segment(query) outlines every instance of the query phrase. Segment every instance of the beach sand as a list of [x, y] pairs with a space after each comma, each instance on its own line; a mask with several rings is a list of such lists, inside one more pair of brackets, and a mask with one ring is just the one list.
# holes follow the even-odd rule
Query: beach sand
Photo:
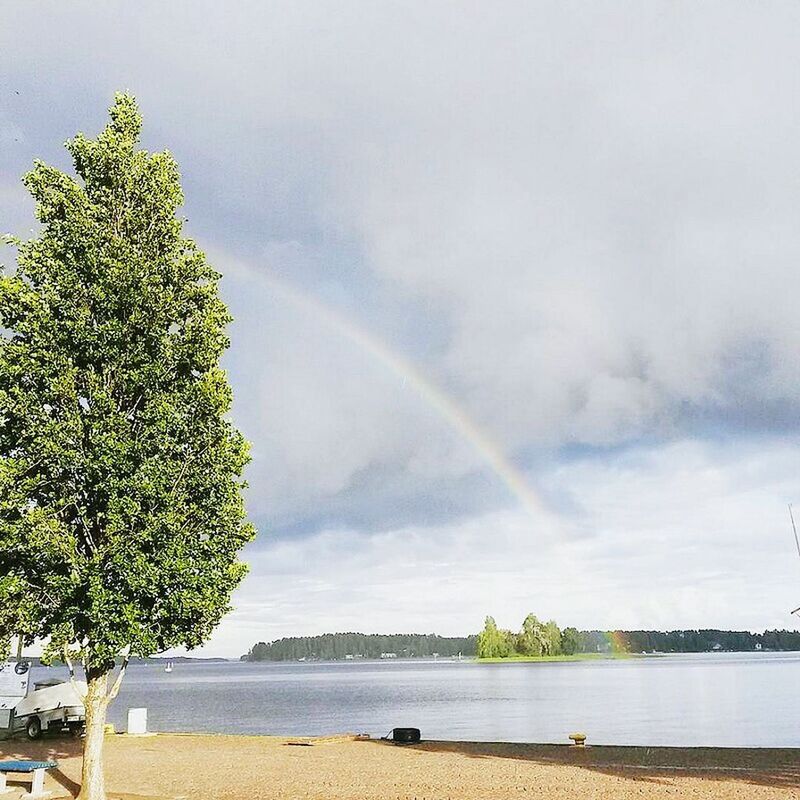
[[[304, 739], [252, 736], [160, 734], [146, 737], [112, 736], [106, 737], [106, 772], [109, 797], [130, 800], [141, 798], [179, 798], [211, 800], [295, 800], [310, 798], [332, 800], [497, 800], [511, 798], [586, 799], [663, 798], [800, 798], [800, 750], [591, 747], [581, 749], [564, 746], [491, 743], [425, 742], [416, 746], [398, 746], [374, 740], [358, 741], [348, 736]], [[49, 772], [46, 784], [56, 798], [77, 795], [80, 772], [80, 740], [46, 739], [32, 743], [22, 740], [0, 742], [0, 757], [56, 758], [60, 768]], [[9, 798], [19, 797], [25, 784], [10, 778], [9, 785], [17, 790]]]

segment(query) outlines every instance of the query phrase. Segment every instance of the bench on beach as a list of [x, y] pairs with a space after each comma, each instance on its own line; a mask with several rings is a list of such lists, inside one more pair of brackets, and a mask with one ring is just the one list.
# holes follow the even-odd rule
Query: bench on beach
[[32, 774], [31, 791], [22, 797], [28, 800], [47, 797], [51, 792], [44, 792], [44, 775], [46, 770], [57, 767], [57, 761], [6, 760], [0, 762], [0, 795], [14, 791], [6, 785], [7, 773], [15, 773]]

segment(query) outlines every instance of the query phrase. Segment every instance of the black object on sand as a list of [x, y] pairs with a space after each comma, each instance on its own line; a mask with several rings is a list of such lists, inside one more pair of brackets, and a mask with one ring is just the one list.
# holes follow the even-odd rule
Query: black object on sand
[[407, 744], [419, 743], [421, 739], [420, 729], [416, 728], [394, 728], [385, 739], [390, 740], [396, 743]]

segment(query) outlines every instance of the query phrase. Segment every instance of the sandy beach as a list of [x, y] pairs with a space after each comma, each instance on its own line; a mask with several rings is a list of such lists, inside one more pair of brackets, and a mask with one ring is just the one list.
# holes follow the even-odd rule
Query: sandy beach
[[[274, 737], [161, 734], [147, 737], [109, 736], [106, 740], [106, 772], [109, 797], [131, 800], [135, 798], [277, 800], [308, 798], [334, 800], [499, 800], [507, 798], [748, 798], [800, 798], [800, 752], [793, 749], [745, 749], [590, 747], [582, 750], [565, 746], [491, 743], [429, 742], [407, 748], [373, 740], [358, 741], [348, 736], [308, 739], [290, 739]], [[80, 742], [64, 739], [47, 739], [32, 743], [22, 740], [0, 742], [1, 757], [54, 758], [60, 766], [48, 774], [46, 788], [53, 791], [52, 797], [75, 797], [80, 775]], [[20, 796], [26, 784], [12, 780], [8, 784], [17, 791], [8, 798]]]

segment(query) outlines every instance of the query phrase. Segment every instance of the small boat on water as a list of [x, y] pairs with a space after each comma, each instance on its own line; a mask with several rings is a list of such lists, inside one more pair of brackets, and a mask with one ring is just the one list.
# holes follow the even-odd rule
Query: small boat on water
[[173, 670], [173, 666], [172, 661], [168, 662], [164, 669], [165, 673], [171, 673]]

